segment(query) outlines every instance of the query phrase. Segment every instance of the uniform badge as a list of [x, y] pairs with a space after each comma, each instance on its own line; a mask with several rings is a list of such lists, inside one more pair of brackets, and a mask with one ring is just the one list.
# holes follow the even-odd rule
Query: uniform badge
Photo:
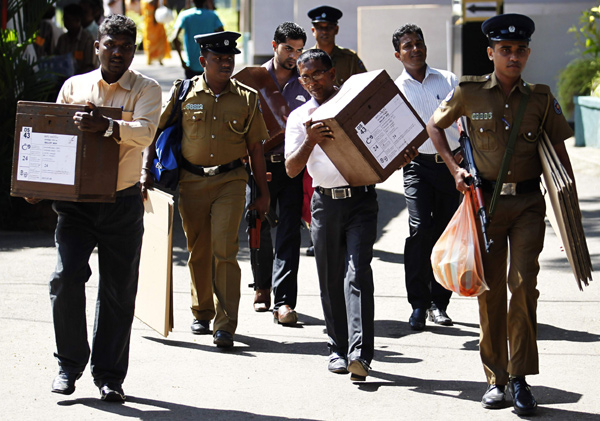
[[203, 104], [188, 103], [187, 105], [186, 103], [185, 109], [190, 110], [203, 110]]
[[229, 40], [225, 39], [227, 40], [224, 40], [224, 45], [227, 46], [229, 45]]
[[508, 27], [509, 32], [514, 33], [516, 29], [515, 26], [511, 26], [513, 25], [509, 26], [509, 29]]
[[558, 116], [562, 114], [562, 110], [557, 99], [555, 97], [553, 105], [554, 110]]

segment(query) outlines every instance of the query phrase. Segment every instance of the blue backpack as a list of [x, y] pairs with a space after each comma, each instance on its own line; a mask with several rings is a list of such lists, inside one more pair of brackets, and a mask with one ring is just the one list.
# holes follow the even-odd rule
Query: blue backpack
[[[181, 114], [181, 104], [185, 99], [189, 91], [191, 84], [191, 79], [184, 79], [180, 85], [178, 90], [178, 94], [165, 128], [158, 135], [155, 143], [156, 155], [151, 170], [154, 181], [159, 185], [175, 191], [179, 180], [179, 165], [181, 157], [181, 141], [182, 137]], [[173, 122], [176, 116], [178, 121]]]

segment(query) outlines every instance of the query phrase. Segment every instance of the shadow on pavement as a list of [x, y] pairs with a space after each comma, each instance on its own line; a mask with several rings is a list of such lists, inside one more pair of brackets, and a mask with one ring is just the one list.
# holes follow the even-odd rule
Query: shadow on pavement
[[[140, 420], [162, 420], [185, 419], [235, 420], [246, 419], [283, 420], [287, 419], [302, 420], [310, 420], [305, 418], [287, 418], [279, 416], [270, 416], [262, 414], [231, 410], [221, 410], [217, 409], [201, 408], [162, 401], [131, 396], [128, 396], [125, 404], [119, 404], [103, 402], [99, 399], [85, 398], [57, 402], [59, 406], [68, 406], [81, 405], [104, 412]], [[141, 409], [128, 406], [127, 403], [130, 403], [147, 406], [147, 409]]]

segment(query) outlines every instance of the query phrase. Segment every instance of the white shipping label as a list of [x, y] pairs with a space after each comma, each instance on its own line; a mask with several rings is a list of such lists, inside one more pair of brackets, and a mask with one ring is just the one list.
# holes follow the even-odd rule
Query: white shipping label
[[32, 131], [31, 127], [23, 127], [20, 136], [19, 153], [17, 173], [17, 180], [69, 185], [74, 185], [78, 136], [74, 135], [64, 135], [45, 133], [37, 133]]
[[387, 103], [368, 123], [360, 122], [356, 127], [357, 134], [384, 170], [401, 152], [402, 152], [411, 141], [420, 134], [423, 128], [418, 119], [402, 99], [398, 93], [394, 98]]

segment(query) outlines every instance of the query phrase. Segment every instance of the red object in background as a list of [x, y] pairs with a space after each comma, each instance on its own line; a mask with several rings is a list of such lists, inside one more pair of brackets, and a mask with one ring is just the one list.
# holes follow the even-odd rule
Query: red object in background
[[314, 188], [312, 186], [312, 178], [306, 169], [303, 176], [303, 190], [304, 196], [302, 210], [302, 218], [309, 226], [311, 221], [311, 202], [312, 196], [314, 192]]
[[7, 21], [7, 16], [8, 0], [2, 0], [2, 29], [4, 30], [6, 29]]

